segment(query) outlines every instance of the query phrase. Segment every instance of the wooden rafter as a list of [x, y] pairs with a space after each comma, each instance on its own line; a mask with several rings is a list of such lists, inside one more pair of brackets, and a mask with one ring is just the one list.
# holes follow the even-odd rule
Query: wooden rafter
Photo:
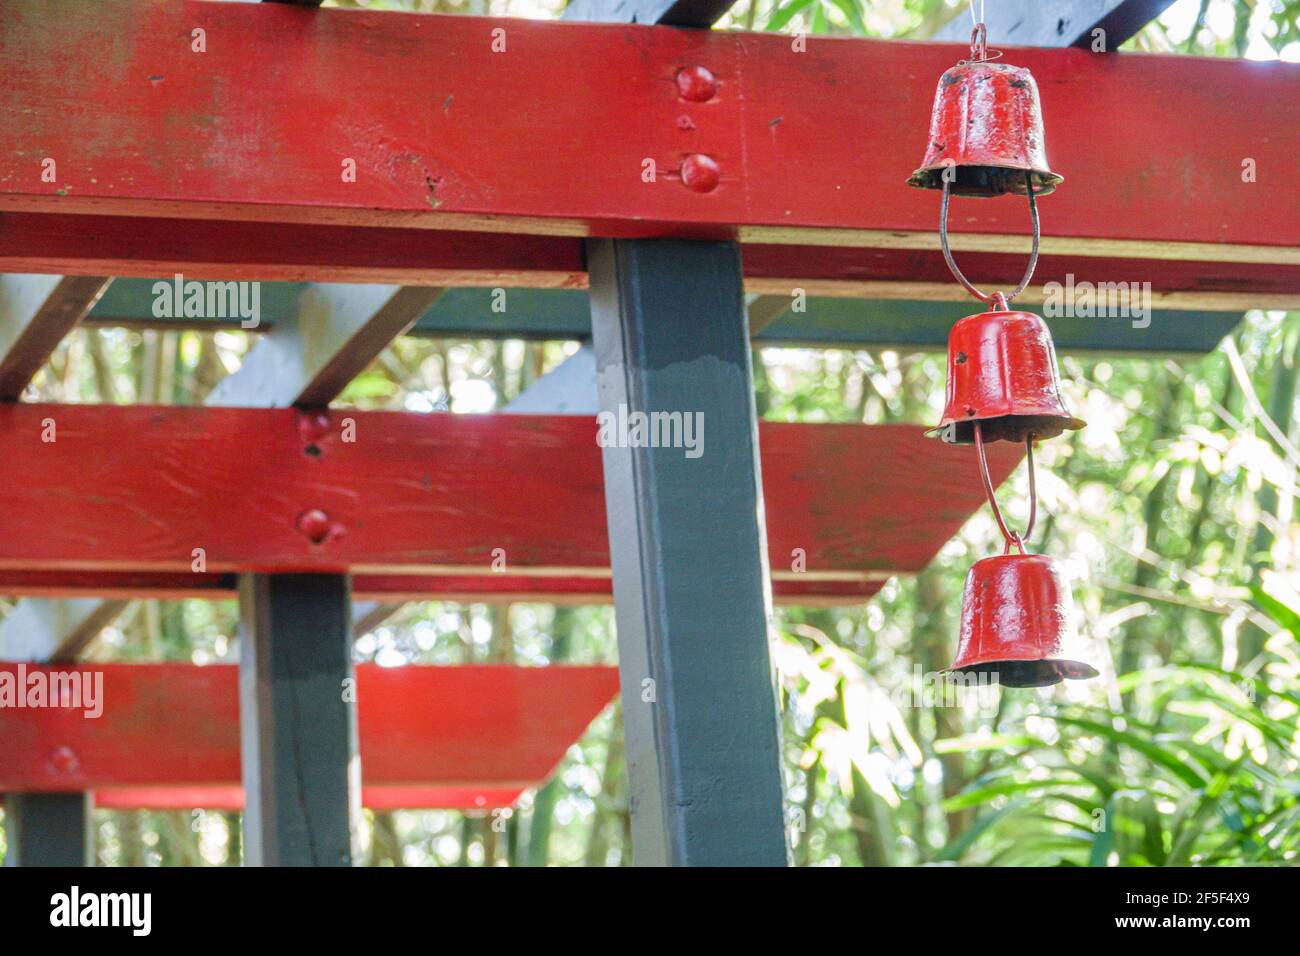
[[[366, 285], [310, 284], [300, 290], [289, 308], [278, 314], [275, 328], [251, 349], [239, 371], [221, 382], [207, 401], [211, 404], [247, 407], [276, 407], [325, 405], [378, 356], [380, 352], [438, 299], [441, 289]], [[113, 594], [159, 595], [157, 588], [130, 591], [119, 582], [106, 587], [66, 587], [51, 591], [16, 589], [12, 592], [33, 595], [32, 599], [20, 602], [0, 624], [0, 659], [65, 660], [74, 658], [127, 607], [128, 599]], [[61, 279], [59, 285], [85, 286], [90, 280]], [[98, 595], [112, 599], [100, 601], [84, 597], [66, 599], [71, 595]]]
[[[182, 599], [231, 600], [237, 598], [237, 582], [234, 573], [0, 570], [0, 594], [69, 600], [24, 601], [9, 614], [15, 624], [0, 630], [0, 659], [67, 660], [75, 657], [121, 610], [107, 605], [131, 599], [178, 600]], [[353, 576], [354, 634], [364, 634], [383, 618], [371, 615], [378, 610], [370, 603], [398, 604], [409, 601], [439, 600], [463, 603], [525, 602], [575, 605], [609, 603], [612, 595], [610, 577], [546, 575], [486, 574], [362, 574]], [[858, 605], [878, 592], [885, 580], [856, 577], [838, 580], [784, 573], [772, 582], [776, 603], [810, 606]], [[57, 610], [69, 616], [52, 620], [28, 616]], [[103, 604], [102, 616], [91, 618], [92, 611]], [[107, 599], [103, 601], [79, 600], [92, 597]]]
[[[528, 577], [608, 577], [609, 560], [596, 421], [579, 416], [467, 415], [332, 411], [320, 428], [293, 410], [132, 406], [0, 406], [6, 454], [0, 457], [0, 483], [7, 487], [10, 505], [0, 513], [0, 571], [191, 572], [200, 548], [206, 571], [351, 572], [360, 575], [491, 575], [498, 548], [508, 573]], [[760, 429], [770, 550], [776, 575], [811, 582], [877, 581], [896, 573], [919, 570], [984, 500], [972, 458], [964, 449], [924, 437], [919, 427], [762, 423]], [[1006, 479], [1023, 450], [999, 444], [992, 455], [995, 481]], [[304, 516], [315, 508], [325, 513], [317, 542]], [[793, 550], [803, 549], [807, 571], [791, 571]], [[57, 439], [42, 441], [51, 419]]]
[[[361, 806], [376, 810], [415, 809], [455, 809], [481, 812], [514, 805], [525, 788], [515, 785], [498, 787], [363, 785], [361, 792]], [[94, 807], [104, 809], [133, 810], [190, 810], [196, 808], [227, 811], [242, 811], [245, 807], [244, 789], [239, 784], [194, 786], [139, 786], [98, 789], [92, 794]]]
[[310, 284], [296, 302], [294, 321], [275, 330], [251, 351], [237, 372], [220, 382], [204, 404], [247, 407], [322, 407], [327, 405], [397, 337], [403, 333], [441, 296], [441, 288], [376, 285]]
[[[367, 784], [393, 787], [520, 788], [539, 783], [617, 692], [617, 673], [612, 667], [578, 666], [519, 667], [486, 665], [381, 667], [366, 663], [355, 668], [362, 772]], [[99, 719], [85, 719], [85, 709], [0, 707], [0, 791], [68, 791], [114, 787], [231, 786], [240, 782], [240, 720], [237, 667], [231, 665], [147, 664], [98, 664], [56, 669], [62, 674], [100, 675], [104, 711]], [[19, 664], [0, 664], [0, 680], [16, 681]], [[32, 665], [24, 673], [49, 673]]]
[[[1104, 30], [1104, 52], [1112, 52], [1172, 5], [1173, 0], [1038, 0], [1013, 0], [997, 4], [986, 10], [989, 43], [1000, 45], [1059, 47], [1073, 46], [1091, 49], [1096, 39], [1095, 30]], [[965, 11], [961, 11], [934, 35], [935, 40], [963, 41], [970, 37], [972, 23]]]
[[[581, 240], [565, 237], [250, 223], [208, 223], [191, 220], [13, 213], [0, 217], [0, 268], [12, 272], [84, 273], [147, 278], [179, 272], [193, 279], [359, 282], [456, 287], [583, 289], [588, 283]], [[810, 296], [923, 301], [968, 301], [946, 270], [935, 236], [916, 239], [916, 248], [883, 249], [749, 244], [744, 249], [745, 287], [750, 292], [789, 297], [798, 289]], [[1167, 309], [1233, 310], [1294, 307], [1300, 300], [1300, 265], [1137, 257], [1120, 247], [1112, 257], [1050, 253], [1040, 257], [1035, 286], [1021, 301], [1042, 301], [1041, 285], [1068, 279], [1119, 283], [1151, 281], [1154, 305]], [[962, 252], [962, 268], [977, 284], [1013, 286], [1024, 270], [1024, 252]], [[953, 243], [961, 250], [967, 240], [957, 235]]]
[[[634, 26], [570, 24], [254, 5], [108, 0], [71, 37], [49, 25], [58, 4], [24, 0], [4, 5], [4, 65], [15, 148], [0, 159], [0, 210], [34, 217], [6, 256], [53, 265], [60, 259], [78, 269], [131, 261], [128, 245], [156, 275], [177, 258], [247, 271], [340, 268], [351, 279], [454, 284], [492, 284], [523, 267], [529, 284], [581, 282], [580, 252], [564, 235], [739, 237], [745, 244], [750, 290], [788, 292], [791, 281], [813, 280], [864, 295], [872, 282], [903, 282], [933, 255], [936, 197], [901, 186], [923, 148], [932, 91], [928, 81], [962, 55], [961, 47], [862, 40], [811, 40], [809, 53], [794, 54], [786, 37]], [[1300, 69], [1296, 65], [1023, 49], [1015, 61], [1033, 69], [1043, 92], [1050, 155], [1068, 180], [1045, 204], [1044, 256], [1094, 261], [1097, 272], [1153, 264], [1127, 278], [1170, 292], [1181, 263], [1234, 265], [1223, 294], [1300, 290], [1300, 230], [1269, 178], [1291, 167], [1286, 143], [1259, 130], [1288, 128], [1287, 105], [1300, 95]], [[988, 266], [1013, 274], [1023, 251], [1026, 215], [1019, 202], [969, 202], [955, 225], [958, 252], [1005, 258]], [[681, 101], [672, 78], [683, 63], [705, 64], [719, 80], [719, 95], [705, 104]], [[88, 50], [103, 35], [131, 36], [130, 63], [107, 78], [75, 75], [98, 62]], [[691, 151], [715, 156], [723, 170], [720, 186], [705, 194], [684, 188], [675, 172]], [[118, 216], [208, 219], [190, 238], [173, 225], [153, 240], [141, 224], [113, 226]], [[496, 234], [476, 267], [473, 249], [409, 234], [452, 229]], [[202, 55], [169, 39], [203, 26], [214, 39]], [[53, 212], [109, 219], [89, 236], [87, 222], [49, 221]], [[341, 226], [379, 226], [386, 236], [327, 235]], [[41, 182], [42, 158], [59, 159], [59, 183]], [[54, 41], [71, 76], [46, 70]], [[1242, 182], [1243, 159], [1254, 159], [1260, 181]], [[506, 30], [506, 52], [492, 53], [491, 30]], [[817, 176], [784, 175], [794, 156]], [[356, 160], [356, 182], [341, 179], [340, 164]], [[644, 158], [657, 163], [654, 183], [640, 177]], [[374, 79], [360, 88], [345, 81], [359, 71]], [[238, 127], [240, 149], [228, 149], [226, 137]], [[510, 117], [530, 117], [527, 130], [513, 128]], [[293, 29], [303, 16], [313, 18], [310, 32]], [[1118, 148], [1156, 140], [1161, 149]], [[69, 88], [89, 99], [67, 105]], [[1245, 89], [1254, 109], [1237, 108]], [[556, 68], [577, 59], [589, 69]], [[191, 133], [171, 135], [180, 119]], [[871, 277], [883, 253], [883, 278]]]
[[65, 336], [92, 308], [108, 286], [110, 279], [94, 276], [63, 277], [47, 275], [0, 275], [0, 401], [15, 401]]
[[[973, 301], [908, 301], [813, 297], [797, 303], [788, 295], [760, 297], [749, 305], [750, 328], [756, 345], [796, 345], [826, 348], [943, 350], [952, 323], [980, 307]], [[460, 288], [445, 291], [406, 332], [420, 337], [517, 338], [536, 340], [588, 339], [591, 334], [590, 301], [584, 290]], [[1103, 352], [1110, 355], [1201, 354], [1211, 350], [1240, 320], [1240, 313], [1154, 308], [1148, 319], [1047, 316], [1059, 352]], [[117, 279], [82, 324], [109, 327], [187, 329], [239, 328], [240, 317], [156, 317], [152, 315], [154, 280]], [[294, 319], [305, 283], [261, 283], [261, 323], [253, 332], [265, 332]]]

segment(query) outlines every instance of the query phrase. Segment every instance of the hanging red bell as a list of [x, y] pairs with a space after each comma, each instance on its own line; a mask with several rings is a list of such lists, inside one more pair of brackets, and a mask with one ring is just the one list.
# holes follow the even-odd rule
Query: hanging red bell
[[957, 656], [952, 665], [953, 672], [993, 675], [1001, 685], [1011, 687], [1038, 687], [1054, 685], [1064, 679], [1084, 679], [1098, 676], [1097, 670], [1080, 659], [1071, 590], [1058, 564], [1048, 556], [1023, 553], [987, 557], [971, 567], [965, 582]]
[[972, 443], [974, 422], [981, 422], [984, 441], [1004, 440], [1022, 442], [1029, 438], [1044, 439], [1084, 427], [1084, 422], [1070, 415], [1061, 396], [1054, 345], [1045, 322], [1034, 313], [1008, 310], [1004, 298], [995, 294], [992, 309], [960, 319], [949, 332], [946, 407], [939, 427], [929, 432], [951, 443]]
[[[1007, 546], [1003, 555], [977, 561], [966, 578], [958, 653], [952, 671], [993, 675], [1006, 687], [1035, 687], [1097, 676], [1097, 671], [1078, 657], [1071, 591], [1056, 563], [1046, 556], [1026, 554], [1024, 542], [1032, 532], [1038, 507], [1033, 452], [1035, 441], [1084, 426], [1066, 410], [1060, 391], [1054, 347], [1046, 324], [1035, 314], [1011, 310], [1009, 303], [1026, 289], [1033, 275], [1039, 253], [1040, 226], [1036, 197], [1052, 192], [1062, 180], [1047, 164], [1037, 87], [1028, 70], [990, 62], [981, 14], [971, 37], [971, 58], [944, 73], [936, 93], [925, 160], [908, 181], [911, 186], [941, 190], [939, 239], [944, 258], [955, 278], [968, 292], [990, 305], [988, 311], [960, 319], [949, 334], [946, 406], [941, 426], [931, 432], [953, 443], [974, 442], [984, 489]], [[1007, 193], [1027, 196], [1032, 230], [1029, 262], [1020, 283], [1011, 291], [985, 294], [961, 272], [952, 255], [947, 226], [950, 195], [989, 197]], [[984, 448], [986, 441], [1024, 441], [1027, 454], [1030, 508], [1024, 536], [1009, 530], [996, 501]]]
[[972, 58], [946, 71], [940, 79], [933, 106], [928, 145], [922, 165], [907, 180], [911, 186], [940, 190], [945, 184], [945, 173], [953, 195], [988, 197], [1011, 193], [1025, 195], [1031, 183], [1035, 195], [1050, 194], [1064, 178], [1050, 170], [1046, 157], [1042, 116], [1036, 82], [1027, 68], [989, 62], [983, 23], [972, 33]]
[[1011, 687], [1050, 686], [1065, 678], [1078, 679], [1097, 677], [1097, 671], [1080, 659], [1070, 588], [1057, 563], [1047, 556], [1028, 554], [1023, 543], [1032, 534], [1037, 514], [1037, 492], [1032, 438], [1026, 440], [1029, 505], [1028, 521], [1023, 535], [1009, 528], [998, 505], [985, 453], [984, 423], [976, 421], [972, 428], [983, 489], [1005, 542], [1004, 555], [980, 560], [969, 571], [964, 590], [958, 652], [951, 670], [996, 676], [999, 683]]

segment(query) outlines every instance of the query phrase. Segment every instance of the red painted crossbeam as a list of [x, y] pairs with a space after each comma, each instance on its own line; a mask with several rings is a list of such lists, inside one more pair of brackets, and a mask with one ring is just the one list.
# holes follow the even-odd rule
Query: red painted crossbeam
[[[154, 278], [178, 272], [195, 279], [372, 282], [418, 285], [559, 288], [587, 288], [582, 240], [573, 237], [177, 219], [13, 213], [0, 216], [0, 268], [7, 272], [45, 272]], [[967, 299], [951, 276], [934, 240], [935, 249], [838, 247], [746, 243], [743, 260], [745, 287], [752, 292], [789, 296], [796, 287], [811, 295], [917, 299]], [[1300, 303], [1300, 264], [1226, 261], [1179, 261], [1122, 254], [1085, 256], [1076, 252], [1040, 256], [1035, 283], [1019, 301], [1042, 301], [1041, 284], [1068, 280], [1117, 283], [1152, 282], [1153, 305], [1164, 308], [1288, 308]], [[1024, 273], [1025, 253], [962, 252], [962, 269], [974, 282], [992, 287], [1013, 287]]]
[[[561, 757], [617, 692], [617, 669], [603, 666], [524, 667], [483, 665], [449, 667], [360, 665], [357, 669], [357, 708], [363, 781], [382, 806], [442, 791], [439, 800], [455, 799], [458, 806], [499, 805], [504, 796], [545, 780]], [[0, 792], [140, 788], [238, 788], [240, 779], [238, 675], [235, 665], [198, 666], [172, 663], [86, 665], [52, 668], [0, 663], [0, 694], [22, 675], [27, 696], [0, 708]], [[88, 697], [75, 700], [81, 708], [31, 707], [35, 685], [51, 686], [50, 674], [100, 676], [102, 715], [86, 717]]]
[[[489, 810], [513, 805], [525, 789], [520, 787], [486, 788], [464, 787], [362, 786], [362, 805], [375, 810], [425, 809]], [[96, 790], [92, 795], [98, 808], [122, 810], [185, 810], [197, 808], [222, 811], [241, 811], [244, 807], [244, 789], [237, 785], [220, 786], [158, 787], [127, 787]]]
[[7, 272], [45, 272], [81, 274], [98, 267], [100, 274], [148, 278], [180, 272], [189, 278], [223, 280], [382, 282], [408, 285], [585, 288], [587, 283], [581, 240], [570, 237], [296, 224], [76, 215], [13, 212], [0, 216], [0, 266]]
[[[809, 261], [799, 250], [812, 244], [902, 250], [933, 250], [938, 199], [902, 184], [923, 153], [937, 77], [966, 52], [959, 46], [811, 37], [801, 52], [788, 36], [656, 28], [164, 0], [102, 0], [69, 24], [65, 4], [52, 0], [11, 0], [0, 8], [0, 61], [6, 85], [0, 120], [0, 212], [151, 217], [413, 230], [461, 230], [557, 236], [587, 235], [725, 237], [792, 248], [789, 273]], [[1046, 254], [1300, 266], [1300, 223], [1294, 215], [1292, 104], [1300, 98], [1300, 65], [1018, 48], [1007, 59], [1032, 69], [1041, 88], [1049, 155], [1066, 184], [1043, 203]], [[1021, 201], [958, 202], [952, 225], [966, 251], [1022, 254], [1028, 216]], [[722, 170], [717, 187], [703, 193], [684, 186], [679, 169], [690, 154], [711, 156]], [[703, 101], [684, 99], [674, 77], [685, 66], [704, 66], [717, 78], [716, 92]], [[356, 258], [344, 242], [300, 256]], [[311, 245], [290, 228], [279, 229], [285, 251]], [[213, 245], [235, 243], [212, 229]], [[105, 36], [119, 38], [108, 57]]]
[[[0, 216], [0, 265], [6, 272], [56, 272], [153, 278], [179, 271], [191, 279], [380, 282], [414, 285], [585, 288], [588, 283], [580, 238], [563, 237], [191, 220], [15, 213]], [[785, 296], [797, 287], [812, 295], [921, 299], [964, 298], [937, 250], [747, 244], [743, 264], [747, 290]], [[1154, 305], [1168, 308], [1283, 308], [1300, 301], [1300, 266], [1274, 263], [1179, 261], [1144, 258], [1047, 254], [1041, 257], [1035, 274], [1039, 283], [1077, 281], [1124, 283], [1152, 281]], [[1024, 271], [1024, 255], [968, 251], [962, 255], [962, 270], [981, 285], [1011, 287]], [[1035, 302], [1043, 297], [1037, 284], [1021, 300]]]
[[[332, 411], [324, 425], [288, 409], [17, 404], [0, 406], [0, 489], [0, 572], [124, 572], [347, 571], [374, 582], [359, 591], [421, 592], [412, 575], [608, 579], [609, 559], [597, 422], [590, 417]], [[971, 450], [924, 437], [918, 426], [762, 424], [759, 431], [772, 574], [812, 594], [823, 581], [830, 593], [921, 569], [984, 501]], [[998, 444], [990, 455], [995, 482], [1004, 480], [1021, 457], [1022, 448]], [[709, 426], [704, 421], [702, 453], [709, 454]]]
[[[396, 603], [436, 599], [466, 603], [491, 602], [531, 602], [557, 604], [604, 604], [612, 601], [612, 580], [608, 577], [538, 576], [493, 573], [456, 575], [429, 575], [365, 574], [352, 577], [352, 599]], [[237, 599], [236, 575], [214, 573], [83, 571], [43, 571], [0, 569], [0, 595], [43, 597], [179, 600], [184, 599], [230, 600]], [[773, 597], [779, 603], [813, 605], [861, 603], [875, 594], [883, 585], [883, 580], [841, 580], [809, 579], [793, 573], [773, 580]]]

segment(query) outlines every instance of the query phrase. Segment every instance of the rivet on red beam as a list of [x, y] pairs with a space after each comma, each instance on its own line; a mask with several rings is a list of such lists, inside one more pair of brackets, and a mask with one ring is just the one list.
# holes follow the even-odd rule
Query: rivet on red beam
[[676, 84], [681, 98], [693, 102], [707, 102], [715, 96], [719, 87], [715, 77], [709, 70], [701, 66], [692, 66], [681, 69], [676, 75]]
[[699, 192], [709, 192], [716, 188], [720, 179], [720, 168], [715, 160], [705, 154], [690, 154], [682, 163], [680, 173], [683, 184], [689, 189]]
[[51, 769], [59, 775], [69, 775], [77, 772], [80, 766], [80, 760], [73, 749], [65, 745], [55, 749], [51, 755], [49, 761]]
[[300, 439], [303, 443], [303, 454], [313, 458], [319, 458], [323, 453], [320, 442], [329, 435], [331, 424], [327, 411], [307, 409], [299, 411], [297, 417], [297, 427]]
[[332, 521], [327, 513], [319, 509], [310, 509], [299, 516], [297, 523], [297, 529], [315, 544], [320, 544], [329, 539], [336, 539], [341, 537], [346, 533], [342, 525]]
[[330, 420], [327, 412], [311, 410], [299, 411], [297, 419], [297, 425], [300, 436], [305, 445], [314, 445], [327, 435], [330, 429]]

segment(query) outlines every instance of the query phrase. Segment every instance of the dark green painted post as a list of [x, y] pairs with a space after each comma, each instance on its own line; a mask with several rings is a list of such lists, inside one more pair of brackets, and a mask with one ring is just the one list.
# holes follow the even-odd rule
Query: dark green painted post
[[357, 744], [349, 577], [330, 574], [242, 575], [240, 580], [240, 689], [242, 773], [245, 790], [244, 851], [247, 865], [296, 866], [351, 866], [360, 801], [360, 768]]
[[[600, 414], [675, 412], [703, 415], [706, 441], [699, 457], [687, 457], [683, 448], [604, 447], [603, 454], [630, 790], [634, 863], [645, 865], [786, 865], [789, 854], [785, 836], [778, 718], [767, 639], [770, 598], [749, 338], [738, 244], [663, 240], [591, 240], [587, 245]], [[730, 7], [730, 0], [574, 0], [564, 12], [566, 19], [708, 27]]]
[[665, 240], [594, 240], [587, 244], [601, 414], [612, 422], [639, 413], [680, 412], [702, 426], [696, 447], [632, 447], [606, 443], [603, 455], [631, 801], [634, 863], [655, 865], [785, 865], [787, 861], [779, 724], [768, 638], [770, 595], [749, 337], [741, 281], [739, 246], [732, 243]]
[[91, 818], [92, 799], [89, 793], [19, 793], [7, 795], [4, 800], [7, 851], [5, 859], [6, 866], [76, 867], [94, 865], [93, 825]]

